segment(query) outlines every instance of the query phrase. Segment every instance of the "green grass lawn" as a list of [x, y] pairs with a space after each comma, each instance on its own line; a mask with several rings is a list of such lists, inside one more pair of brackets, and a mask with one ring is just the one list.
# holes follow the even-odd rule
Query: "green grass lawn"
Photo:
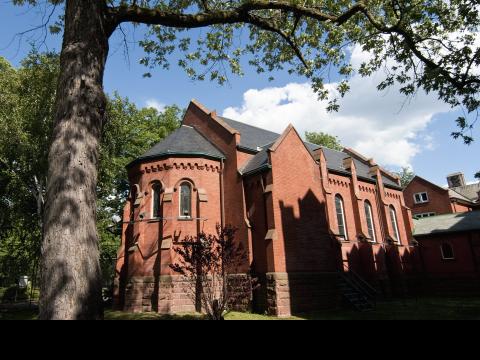
[[[365, 313], [359, 313], [352, 310], [340, 309], [296, 316], [284, 320], [480, 320], [480, 299], [476, 298], [467, 298], [447, 299], [434, 298], [430, 299], [410, 300], [404, 302], [400, 301], [396, 301], [380, 303], [376, 311]], [[106, 320], [150, 320], [154, 321], [163, 320], [203, 320], [204, 316], [196, 314], [161, 315], [152, 313], [135, 314], [111, 311], [110, 310], [105, 313]], [[38, 317], [34, 311], [24, 310], [20, 311], [0, 312], [0, 320], [34, 320]], [[278, 318], [255, 314], [241, 313], [234, 312], [227, 315], [226, 320], [279, 320]]]
[[[339, 309], [295, 316], [283, 320], [480, 320], [480, 299], [476, 298], [458, 298], [454, 299], [434, 298], [426, 299], [384, 302], [379, 304], [375, 312], [360, 313], [353, 310], [343, 309]], [[106, 313], [106, 319], [111, 320], [199, 320], [203, 318], [199, 315], [186, 314], [174, 316], [167, 316], [156, 314], [130, 314], [110, 311]], [[226, 320], [279, 320], [278, 318], [262, 315], [234, 312], [227, 315]]]

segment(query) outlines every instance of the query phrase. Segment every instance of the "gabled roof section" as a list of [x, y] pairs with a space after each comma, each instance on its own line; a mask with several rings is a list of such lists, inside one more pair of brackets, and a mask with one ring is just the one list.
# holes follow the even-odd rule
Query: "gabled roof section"
[[441, 191], [446, 192], [444, 191], [448, 191], [448, 189], [442, 187], [424, 178], [417, 175], [410, 181], [411, 182], [407, 185], [406, 189], [407, 188], [416, 180], [426, 183], [426, 184], [436, 188]]
[[225, 155], [197, 130], [189, 126], [183, 125], [161, 142], [157, 144], [151, 149], [137, 159], [130, 165], [147, 160], [172, 156], [180, 156], [192, 157], [196, 156], [217, 159], [224, 159]]
[[232, 135], [236, 134], [240, 134], [238, 130], [232, 127], [227, 123], [222, 118], [217, 115], [216, 111], [212, 111], [207, 108], [202, 104], [196, 100], [192, 99], [187, 110], [187, 113], [190, 108], [190, 107], [194, 106], [201, 111], [206, 115], [210, 116], [211, 119], [216, 122]]
[[414, 232], [414, 236], [424, 236], [436, 234], [441, 234], [471, 231], [480, 231], [480, 211], [475, 211], [473, 212], [441, 215], [422, 219], [414, 221], [415, 228]]
[[445, 188], [433, 183], [430, 181], [417, 175], [411, 181], [406, 188], [407, 188], [416, 180], [423, 182], [439, 190], [444, 192], [448, 192], [450, 199], [457, 200], [473, 205], [478, 198], [478, 193], [480, 190], [480, 184], [474, 184], [456, 188]]

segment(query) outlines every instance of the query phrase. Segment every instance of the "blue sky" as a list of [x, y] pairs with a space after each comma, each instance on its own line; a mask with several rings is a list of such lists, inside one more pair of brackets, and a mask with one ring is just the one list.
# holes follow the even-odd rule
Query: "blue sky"
[[[260, 76], [246, 65], [244, 77], [230, 77], [229, 84], [221, 87], [215, 83], [205, 82], [193, 82], [179, 69], [174, 66], [168, 71], [160, 69], [153, 71], [153, 77], [148, 79], [142, 77], [146, 69], [137, 63], [144, 53], [133, 42], [142, 39], [143, 29], [129, 30], [128, 38], [130, 42], [128, 60], [125, 55], [121, 37], [117, 35], [112, 38], [110, 55], [105, 76], [105, 88], [108, 93], [117, 91], [140, 106], [151, 104], [165, 105], [174, 104], [184, 107], [194, 98], [222, 114], [279, 132], [291, 122], [301, 131], [326, 131], [340, 137], [345, 146], [353, 147], [392, 169], [409, 163], [418, 174], [442, 185], [446, 184], [445, 175], [459, 171], [464, 172], [469, 181], [473, 181], [473, 174], [480, 169], [480, 131], [478, 126], [474, 134], [479, 141], [468, 147], [450, 137], [451, 132], [456, 130], [454, 120], [458, 116], [433, 96], [422, 95], [406, 104], [403, 98], [393, 89], [384, 93], [378, 93], [375, 88], [378, 79], [353, 79], [353, 92], [344, 99], [339, 114], [329, 114], [324, 111], [325, 105], [316, 101], [305, 79], [290, 76], [285, 73], [278, 73], [274, 82], [268, 82], [268, 75]], [[14, 35], [40, 24], [42, 14], [36, 9], [13, 7], [8, 0], [0, 0], [0, 54], [16, 66], [30, 49], [29, 42], [43, 38], [41, 31], [26, 35], [21, 40]], [[61, 37], [48, 35], [46, 45], [49, 50], [60, 50]], [[354, 51], [354, 58], [360, 61], [363, 55]]]

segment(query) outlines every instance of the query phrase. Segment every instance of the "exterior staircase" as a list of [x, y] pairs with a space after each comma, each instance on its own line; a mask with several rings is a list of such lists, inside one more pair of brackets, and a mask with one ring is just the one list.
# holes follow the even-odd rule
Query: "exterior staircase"
[[352, 270], [347, 269], [347, 271], [341, 274], [340, 290], [345, 301], [355, 309], [360, 312], [367, 312], [376, 310], [377, 300], [377, 290], [373, 288], [370, 284]]

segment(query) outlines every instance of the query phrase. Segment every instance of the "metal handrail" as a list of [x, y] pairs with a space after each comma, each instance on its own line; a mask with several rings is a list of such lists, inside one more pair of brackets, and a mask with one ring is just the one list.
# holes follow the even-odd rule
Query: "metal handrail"
[[359, 290], [363, 291], [369, 297], [375, 300], [376, 300], [376, 296], [378, 295], [378, 291], [371, 285], [366, 281], [346, 264], [344, 262], [344, 268], [347, 272], [347, 273], [351, 274], [353, 278], [352, 280], [358, 284]]

